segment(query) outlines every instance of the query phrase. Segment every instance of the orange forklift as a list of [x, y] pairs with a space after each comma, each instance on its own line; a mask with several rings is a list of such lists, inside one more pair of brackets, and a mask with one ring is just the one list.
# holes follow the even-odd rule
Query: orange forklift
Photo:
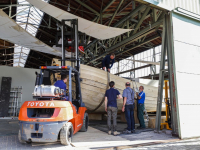
[[[79, 72], [80, 61], [79, 56], [78, 46], [79, 42], [78, 35], [78, 22], [77, 18], [72, 20], [63, 20], [59, 26], [61, 29], [61, 34], [62, 40], [62, 58], [61, 62], [62, 66], [41, 66], [40, 69], [41, 69], [40, 74], [37, 73], [35, 89], [34, 88], [33, 97], [37, 100], [33, 101], [26, 101], [21, 107], [19, 114], [19, 121], [20, 127], [19, 131], [18, 136], [19, 141], [23, 143], [25, 142], [29, 143], [34, 142], [53, 142], [60, 141], [64, 145], [69, 145], [72, 141], [72, 135], [79, 131], [87, 132], [89, 120], [85, 105], [82, 101]], [[56, 81], [55, 74], [61, 74], [68, 75], [69, 80], [67, 96], [68, 94], [68, 101], [65, 100], [66, 95], [65, 92], [67, 91], [51, 85], [52, 76], [54, 81]], [[70, 46], [74, 48], [74, 54], [70, 60], [75, 67], [69, 66], [65, 66], [65, 48]], [[67, 29], [68, 28], [65, 24], [66, 21], [71, 21], [71, 27], [69, 32]], [[70, 36], [72, 40], [70, 44], [66, 42], [66, 36]], [[75, 91], [72, 90], [72, 77], [75, 84]]]

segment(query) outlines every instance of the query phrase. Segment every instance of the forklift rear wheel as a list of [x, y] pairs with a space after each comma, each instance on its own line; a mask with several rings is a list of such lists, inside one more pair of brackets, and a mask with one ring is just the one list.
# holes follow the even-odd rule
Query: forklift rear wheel
[[89, 123], [88, 114], [89, 113], [85, 113], [84, 116], [83, 125], [81, 129], [79, 130], [82, 132], [86, 132], [88, 128]]
[[21, 139], [21, 133], [19, 129], [18, 135], [18, 139], [20, 143], [27, 143], [25, 141]]
[[73, 127], [71, 122], [69, 122], [66, 124], [67, 125], [63, 127], [60, 132], [60, 140], [62, 145], [70, 145], [72, 141], [73, 131]]

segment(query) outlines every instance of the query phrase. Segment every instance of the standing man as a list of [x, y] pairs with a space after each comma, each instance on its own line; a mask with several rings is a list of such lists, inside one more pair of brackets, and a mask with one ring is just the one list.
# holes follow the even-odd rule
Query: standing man
[[123, 95], [122, 95], [124, 98], [122, 110], [123, 113], [125, 110], [125, 115], [127, 122], [127, 130], [122, 133], [124, 133], [128, 134], [133, 133], [135, 133], [135, 128], [134, 113], [134, 92], [130, 87], [130, 82], [127, 82], [125, 85], [126, 87], [123, 92]]
[[67, 88], [66, 84], [67, 80], [67, 75], [61, 75], [61, 80], [56, 81], [56, 84], [55, 82], [54, 86], [59, 87], [59, 88], [64, 90], [65, 92], [64, 91], [65, 95], [65, 98], [68, 102], [69, 99], [67, 95], [66, 97], [66, 92]]
[[142, 129], [145, 128], [144, 117], [144, 113], [143, 115], [144, 109], [145, 95], [144, 90], [143, 92], [144, 88], [145, 87], [141, 86], [139, 88], [140, 93], [138, 93], [140, 94], [136, 93], [137, 97], [137, 115], [140, 125], [138, 128], [138, 129]]
[[111, 135], [111, 116], [113, 119], [113, 133], [115, 136], [119, 134], [120, 134], [120, 133], [116, 131], [117, 125], [117, 110], [118, 112], [117, 103], [117, 96], [120, 99], [122, 99], [122, 97], [119, 92], [118, 90], [114, 89], [114, 87], [115, 83], [112, 81], [109, 83], [110, 89], [107, 90], [105, 94], [105, 110], [107, 113], [107, 120], [108, 130], [108, 134]]
[[109, 73], [111, 68], [112, 67], [114, 62], [115, 62], [115, 55], [113, 52], [111, 55], [107, 55], [103, 60], [102, 63], [102, 67], [104, 71], [105, 69], [106, 68]]

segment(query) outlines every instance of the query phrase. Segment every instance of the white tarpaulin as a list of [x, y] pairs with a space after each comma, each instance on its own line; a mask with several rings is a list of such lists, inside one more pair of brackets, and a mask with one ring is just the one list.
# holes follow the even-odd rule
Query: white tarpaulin
[[[34, 50], [58, 56], [62, 56], [62, 53], [58, 50], [52, 48], [39, 40], [26, 31], [21, 27], [14, 21], [2, 10], [0, 10], [0, 39], [2, 39], [18, 45], [21, 46]], [[66, 53], [66, 57], [68, 56]]]
[[[57, 20], [68, 19], [78, 19], [78, 30], [81, 32], [91, 36], [95, 38], [103, 40], [115, 37], [124, 33], [125, 33], [132, 30], [130, 29], [125, 29], [110, 27], [92, 22], [77, 16], [62, 10], [54, 6], [40, 0], [27, 0], [28, 2], [42, 11], [57, 19]], [[70, 25], [70, 22], [66, 22], [67, 25]]]

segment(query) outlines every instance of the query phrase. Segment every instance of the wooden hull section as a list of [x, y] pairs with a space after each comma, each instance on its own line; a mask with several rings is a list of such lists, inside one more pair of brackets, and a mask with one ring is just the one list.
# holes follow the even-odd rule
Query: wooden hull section
[[[108, 74], [106, 71], [85, 65], [81, 64], [80, 69], [80, 77], [82, 80], [81, 82], [82, 98], [88, 110], [91, 112], [104, 100], [105, 92], [107, 89], [109, 80], [108, 78]], [[155, 112], [156, 110], [157, 104], [157, 100], [158, 88], [156, 87], [150, 86], [136, 82], [138, 87], [141, 85], [144, 86], [144, 92], [146, 93], [145, 106], [147, 112]], [[115, 83], [115, 87], [122, 95], [124, 88], [125, 90], [125, 84], [126, 82], [130, 82], [130, 80], [125, 79], [115, 75], [109, 73], [110, 79], [110, 81], [114, 81]], [[104, 102], [98, 109], [97, 109], [93, 112], [105, 112]], [[120, 112], [123, 104], [123, 100], [118, 98], [117, 103]], [[131, 82], [131, 87], [136, 87], [136, 86], [135, 82]], [[54, 60], [56, 64], [60, 64], [59, 60], [54, 59]], [[165, 105], [163, 102], [163, 106], [162, 110], [165, 111]], [[70, 62], [66, 62], [67, 65], [70, 65]]]

